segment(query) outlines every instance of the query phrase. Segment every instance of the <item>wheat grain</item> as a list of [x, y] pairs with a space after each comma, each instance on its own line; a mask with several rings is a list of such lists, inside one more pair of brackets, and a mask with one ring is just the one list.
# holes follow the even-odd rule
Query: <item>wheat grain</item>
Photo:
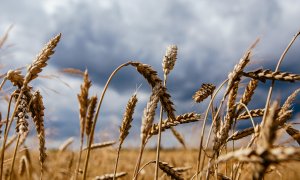
[[243, 72], [243, 76], [244, 76], [259, 80], [263, 82], [264, 82], [267, 80], [274, 80], [287, 81], [292, 82], [299, 81], [300, 79], [300, 75], [296, 74], [294, 74], [286, 72], [278, 72], [280, 71], [274, 72], [273, 71], [266, 69], [268, 70], [259, 69], [259, 70], [252, 72]]
[[33, 62], [27, 69], [27, 73], [24, 80], [23, 85], [24, 86], [26, 87], [28, 83], [37, 77], [38, 75], [42, 70], [42, 68], [46, 66], [47, 64], [47, 62], [52, 54], [54, 54], [54, 49], [57, 45], [61, 37], [61, 34], [59, 34], [50, 40], [42, 50], [40, 53]]
[[160, 160], [159, 164], [159, 168], [169, 176], [172, 178], [170, 179], [182, 180], [183, 180], [183, 179], [177, 171], [173, 169], [174, 168], [167, 163], [165, 162], [161, 162]]
[[250, 116], [247, 111], [244, 112], [240, 114], [237, 118], [239, 120], [249, 119], [251, 114], [252, 117], [262, 117], [264, 113], [264, 109], [256, 109], [248, 111], [250, 112]]
[[170, 94], [168, 93], [166, 88], [162, 86], [162, 80], [157, 76], [157, 72], [154, 70], [153, 70], [151, 66], [137, 62], [130, 62], [131, 65], [135, 67], [140, 74], [144, 76], [145, 80], [146, 79], [153, 89], [157, 86], [161, 86], [162, 92], [159, 97], [160, 97], [160, 101], [164, 109], [167, 113], [168, 117], [172, 119], [175, 119], [175, 113], [174, 115], [175, 110], [173, 106], [174, 106], [173, 102], [172, 102]]
[[44, 110], [45, 108], [43, 103], [43, 99], [39, 91], [36, 91], [33, 97], [32, 105], [31, 110], [32, 117], [34, 122], [37, 133], [37, 135], [39, 139], [39, 147], [40, 157], [39, 157], [41, 165], [41, 170], [43, 170], [43, 165], [46, 158], [47, 157], [45, 143], [45, 137], [44, 118]]
[[171, 70], [173, 70], [177, 57], [177, 51], [178, 49], [176, 45], [171, 45], [167, 47], [166, 53], [163, 59], [163, 64], [162, 62], [163, 70], [165, 75], [168, 75]]
[[[111, 146], [115, 144], [117, 142], [113, 141], [106, 141], [108, 142], [98, 143], [92, 144], [91, 149], [98, 149]], [[88, 149], [88, 147], [84, 148], [81, 150], [84, 151]]]
[[133, 120], [133, 116], [135, 108], [136, 105], [138, 100], [136, 94], [134, 94], [129, 100], [126, 107], [126, 110], [123, 116], [122, 124], [120, 128], [120, 134], [119, 139], [120, 145], [122, 144], [129, 133], [129, 129], [131, 128], [131, 123]]
[[88, 93], [91, 86], [91, 82], [89, 79], [88, 71], [86, 69], [85, 73], [84, 71], [83, 82], [81, 86], [80, 87], [80, 93], [77, 95], [79, 103], [80, 119], [80, 127], [81, 137], [81, 141], [83, 141], [84, 131], [86, 123], [86, 118], [89, 102]]
[[94, 114], [95, 114], [95, 110], [97, 102], [97, 96], [92, 96], [90, 99], [88, 108], [86, 118], [86, 122], [85, 129], [86, 135], [88, 135], [89, 137], [90, 134], [93, 122]]
[[[258, 84], [258, 80], [252, 79], [251, 79], [248, 84], [247, 87], [246, 87], [242, 97], [239, 102], [245, 104], [246, 106], [250, 102], [256, 88], [257, 88]], [[237, 107], [236, 114], [238, 115], [243, 109], [243, 107], [240, 103]]]
[[196, 92], [193, 96], [194, 101], [198, 103], [202, 102], [205, 99], [209, 96], [212, 95], [215, 89], [215, 86], [212, 84], [204, 84], [206, 83], [202, 84], [200, 89], [197, 91]]
[[[187, 114], [183, 114], [176, 117], [175, 121], [171, 121], [170, 119], [167, 119], [162, 122], [162, 125], [161, 130], [163, 131], [177, 125], [187, 123], [198, 121], [200, 120], [201, 116], [200, 114], [192, 113], [185, 113]], [[158, 134], [158, 130], [159, 126], [158, 124], [153, 124], [149, 132], [148, 137], [149, 138], [154, 135], [156, 135]]]

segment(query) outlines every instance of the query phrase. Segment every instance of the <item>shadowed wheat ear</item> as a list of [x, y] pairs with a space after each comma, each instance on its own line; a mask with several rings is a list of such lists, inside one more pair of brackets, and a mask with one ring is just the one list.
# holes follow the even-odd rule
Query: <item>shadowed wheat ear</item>
[[130, 127], [131, 129], [131, 124], [133, 120], [133, 116], [136, 105], [138, 101], [136, 93], [129, 99], [129, 100], [126, 107], [126, 110], [123, 116], [122, 124], [120, 128], [120, 133], [119, 140], [120, 146], [122, 145], [125, 139], [129, 133]]
[[86, 135], [89, 136], [90, 134], [93, 122], [94, 114], [95, 114], [95, 110], [97, 103], [97, 96], [92, 96], [90, 99], [88, 108], [86, 118], [86, 124], [85, 122], [86, 126], [85, 127], [86, 131]]
[[23, 86], [27, 86], [28, 83], [34, 79], [37, 78], [38, 74], [39, 73], [43, 70], [41, 69], [47, 65], [47, 62], [52, 54], [54, 54], [54, 49], [57, 45], [60, 40], [61, 36], [61, 34], [59, 34], [56, 36], [48, 42], [44, 48], [36, 58], [33, 62], [27, 69], [27, 73], [24, 81]]
[[[291, 117], [291, 113], [292, 112], [291, 110], [292, 104], [295, 100], [297, 95], [300, 91], [300, 87], [299, 89], [295, 90], [286, 100], [280, 109], [278, 113], [278, 117], [277, 120], [279, 125], [281, 125], [285, 123], [287, 119]], [[290, 113], [287, 114], [287, 112], [290, 112]]]
[[34, 95], [33, 94], [33, 99], [32, 104], [31, 111], [33, 122], [34, 122], [37, 133], [37, 135], [39, 139], [39, 150], [40, 154], [39, 158], [41, 165], [41, 174], [43, 171], [43, 167], [46, 157], [47, 157], [45, 143], [45, 137], [44, 118], [44, 110], [45, 108], [43, 103], [43, 99], [39, 91], [36, 91]]
[[200, 89], [197, 91], [196, 92], [193, 96], [194, 101], [198, 103], [202, 102], [205, 99], [209, 96], [212, 95], [215, 89], [215, 86], [212, 84], [208, 84], [210, 83], [206, 84], [204, 84], [206, 83], [202, 84]]
[[88, 71], [86, 69], [83, 75], [83, 82], [80, 87], [80, 92], [77, 96], [77, 97], [79, 104], [79, 111], [80, 129], [80, 149], [79, 154], [76, 171], [75, 178], [75, 180], [77, 179], [77, 174], [80, 164], [84, 139], [84, 133], [86, 126], [86, 120], [87, 112], [89, 104], [89, 98], [88, 96], [89, 92], [89, 88], [90, 88], [92, 84], [90, 80], [89, 79]]
[[263, 82], [264, 82], [267, 80], [272, 80], [287, 81], [292, 82], [299, 81], [300, 79], [300, 75], [298, 74], [294, 74], [286, 72], [278, 72], [280, 71], [274, 72], [273, 71], [266, 69], [268, 70], [259, 69], [259, 70], [252, 72], [243, 72], [243, 76], [244, 76], [259, 80]]
[[285, 129], [288, 134], [296, 141], [297, 141], [297, 142], [300, 146], [300, 131], [288, 125], [287, 126]]
[[134, 176], [138, 177], [138, 174], [137, 174], [139, 170], [142, 157], [143, 151], [148, 139], [148, 135], [150, 132], [154, 119], [155, 115], [155, 111], [156, 111], [159, 99], [159, 97], [162, 92], [162, 86], [159, 84], [153, 88], [152, 93], [146, 106], [143, 113], [141, 129], [141, 135], [140, 133], [141, 141], [140, 150], [134, 173]]
[[248, 111], [250, 112], [250, 116], [249, 113], [246, 111], [240, 114], [239, 115], [237, 118], [239, 120], [249, 119], [251, 114], [251, 117], [262, 117], [264, 113], [264, 109], [256, 109]]
[[84, 131], [86, 123], [85, 124], [87, 112], [89, 104], [89, 97], [88, 99], [89, 88], [90, 88], [92, 84], [90, 80], [89, 79], [88, 71], [87, 70], [84, 72], [83, 81], [83, 82], [81, 86], [80, 87], [80, 93], [77, 95], [79, 103], [79, 108], [80, 114], [79, 112], [80, 118], [80, 127], [81, 137], [81, 141], [83, 141]]
[[170, 94], [168, 93], [166, 88], [162, 86], [162, 80], [157, 76], [157, 72], [155, 70], [154, 71], [150, 65], [144, 64], [137, 62], [130, 62], [131, 65], [135, 67], [140, 74], [144, 76], [144, 77], [148, 82], [151, 86], [153, 88], [158, 85], [160, 85], [162, 90], [162, 93], [160, 93], [160, 101], [162, 105], [164, 110], [166, 111], [169, 118], [174, 119], [175, 119], [175, 113], [174, 115], [175, 110], [173, 106], [173, 102], [172, 102]]
[[[257, 88], [258, 84], [258, 80], [252, 79], [251, 79], [248, 84], [247, 87], [246, 87], [243, 95], [239, 102], [245, 104], [246, 106], [250, 102], [256, 88]], [[238, 116], [243, 109], [243, 107], [240, 103], [237, 107], [236, 112], [236, 116], [237, 114]]]

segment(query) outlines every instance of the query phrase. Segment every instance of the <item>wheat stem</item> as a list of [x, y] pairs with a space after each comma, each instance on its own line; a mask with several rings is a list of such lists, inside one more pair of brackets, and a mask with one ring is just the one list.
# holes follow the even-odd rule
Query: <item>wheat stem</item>
[[[198, 172], [200, 169], [201, 152], [203, 141], [205, 127], [209, 111], [210, 107], [211, 106], [214, 99], [216, 95], [225, 84], [227, 81], [228, 83], [228, 79], [225, 80], [221, 83], [223, 84], [221, 84], [213, 95], [211, 100], [210, 101], [208, 106], [204, 117], [204, 121], [202, 125], [202, 130], [200, 136], [199, 150], [197, 162], [197, 170], [196, 177], [198, 180]], [[218, 113], [214, 116], [216, 117]]]
[[18, 133], [17, 141], [15, 147], [13, 156], [11, 165], [10, 169], [10, 173], [9, 180], [13, 179], [12, 178], [12, 174], [13, 170], [16, 157], [17, 151], [19, 144], [20, 138], [20, 134]]
[[104, 97], [104, 96], [109, 84], [111, 81], [114, 75], [122, 68], [129, 65], [132, 62], [128, 62], [121, 65], [114, 70], [108, 79], [105, 85], [101, 95], [100, 100], [98, 104], [96, 114], [95, 114], [92, 126], [91, 133], [89, 138], [88, 147], [85, 159], [84, 169], [83, 176], [83, 180], [86, 180], [87, 173], [88, 167], [88, 163], [90, 155], [91, 146], [93, 141], [95, 128], [99, 113]]
[[[160, 149], [161, 139], [162, 125], [163, 113], [163, 109], [162, 105], [160, 109], [159, 124], [159, 130], [157, 139], [157, 143], [156, 158], [155, 174], [155, 180], [159, 179], [158, 178], [159, 161], [160, 157]], [[166, 87], [167, 77], [166, 73], [164, 76], [163, 86]]]
[[[292, 45], [300, 34], [300, 31], [296, 33], [284, 51], [281, 56], [277, 64], [275, 71], [276, 72], [278, 71], [281, 64], [285, 56]], [[273, 89], [275, 82], [275, 80], [272, 80], [272, 83], [269, 89], [268, 95], [266, 100], [265, 109], [264, 107], [265, 111], [262, 119], [263, 123], [264, 124], [269, 108], [271, 98]]]

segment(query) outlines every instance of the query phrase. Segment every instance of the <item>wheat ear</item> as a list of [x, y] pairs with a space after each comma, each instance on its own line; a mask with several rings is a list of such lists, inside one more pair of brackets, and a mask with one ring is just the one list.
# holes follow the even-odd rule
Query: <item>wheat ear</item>
[[[119, 144], [118, 148], [116, 161], [115, 164], [114, 174], [116, 174], [119, 160], [119, 158], [121, 147], [126, 137], [128, 136], [130, 128], [131, 128], [131, 124], [133, 120], [133, 116], [136, 105], [138, 101], [136, 93], [134, 93], [134, 94], [129, 100], [127, 104], [125, 112], [123, 116], [122, 124], [120, 128]], [[114, 178], [112, 179], [115, 179], [115, 175]]]
[[54, 54], [54, 49], [57, 45], [60, 40], [61, 36], [61, 34], [59, 34], [50, 40], [42, 50], [40, 53], [33, 62], [27, 69], [27, 73], [24, 80], [23, 86], [27, 86], [28, 83], [34, 79], [37, 78], [38, 74], [39, 73], [43, 70], [41, 69], [47, 65], [47, 61], [49, 60], [51, 55]]

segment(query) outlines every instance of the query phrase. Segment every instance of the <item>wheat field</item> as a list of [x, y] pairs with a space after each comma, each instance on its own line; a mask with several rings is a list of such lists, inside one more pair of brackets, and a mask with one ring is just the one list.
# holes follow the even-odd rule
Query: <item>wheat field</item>
[[[6, 101], [1, 102], [9, 104], [6, 112], [1, 112], [0, 124], [1, 132], [0, 179], [101, 179], [273, 179], [296, 179], [300, 177], [297, 167], [300, 159], [300, 148], [291, 143], [300, 144], [300, 132], [295, 126], [292, 120], [293, 114], [293, 105], [300, 89], [296, 89], [285, 99], [279, 99], [272, 96], [275, 85], [278, 81], [284, 82], [288, 90], [290, 83], [298, 83], [300, 75], [288, 72], [280, 72], [280, 66], [289, 50], [300, 33], [297, 31], [280, 58], [275, 69], [264, 69], [248, 70], [247, 66], [251, 60], [253, 51], [259, 41], [255, 41], [244, 54], [221, 84], [205, 83], [201, 85], [195, 83], [195, 87], [200, 87], [191, 98], [196, 103], [209, 102], [204, 112], [187, 112], [183, 114], [177, 114], [171, 95], [168, 91], [167, 80], [177, 61], [177, 53], [180, 49], [175, 45], [168, 46], [162, 60], [162, 66], [163, 78], [159, 77], [157, 72], [150, 65], [135, 61], [129, 61], [117, 67], [108, 78], [101, 94], [91, 96], [89, 92], [92, 84], [87, 70], [83, 72], [75, 69], [69, 69], [67, 73], [76, 73], [83, 77], [77, 97], [79, 107], [78, 111], [80, 128], [79, 144], [75, 144], [78, 149], [70, 149], [69, 146], [75, 142], [73, 138], [68, 139], [59, 147], [52, 149], [47, 148], [47, 138], [45, 134], [44, 117], [45, 107], [42, 93], [30, 84], [33, 80], [39, 78], [40, 74], [50, 61], [51, 56], [60, 49], [56, 47], [63, 35], [59, 34], [53, 37], [44, 47], [24, 72], [19, 69], [11, 69], [3, 74], [0, 89], [6, 84], [11, 84], [11, 90]], [[139, 101], [136, 92], [129, 97], [118, 133], [120, 137], [114, 141], [104, 142], [94, 142], [95, 129], [98, 118], [102, 116], [100, 111], [105, 94], [113, 77], [123, 68], [132, 68], [136, 70], [136, 76], [141, 76], [148, 82], [151, 93], [141, 119], [139, 149], [123, 147], [130, 132], [136, 105]], [[200, 134], [192, 135], [198, 142], [198, 148], [191, 149], [186, 147], [187, 139], [175, 128], [188, 123], [200, 129]], [[271, 82], [264, 107], [247, 108], [258, 87], [264, 86], [267, 81]], [[162, 149], [161, 144], [161, 138], [168, 138], [164, 134], [168, 129], [184, 148], [180, 149]], [[38, 141], [38, 150], [26, 147], [26, 141], [30, 123], [34, 125]], [[249, 127], [242, 129], [236, 127], [242, 121], [248, 121]], [[156, 148], [149, 149], [147, 145], [150, 139], [156, 141]], [[6, 33], [0, 40], [0, 49], [8, 38]], [[283, 142], [277, 140], [282, 138], [283, 133], [289, 134], [289, 138]], [[235, 145], [246, 138], [249, 138], [241, 144]], [[223, 97], [219, 100], [215, 99], [217, 95]], [[242, 82], [246, 82], [246, 86], [242, 86]], [[198, 127], [200, 122], [202, 127]], [[164, 115], [168, 118], [163, 119]]]

